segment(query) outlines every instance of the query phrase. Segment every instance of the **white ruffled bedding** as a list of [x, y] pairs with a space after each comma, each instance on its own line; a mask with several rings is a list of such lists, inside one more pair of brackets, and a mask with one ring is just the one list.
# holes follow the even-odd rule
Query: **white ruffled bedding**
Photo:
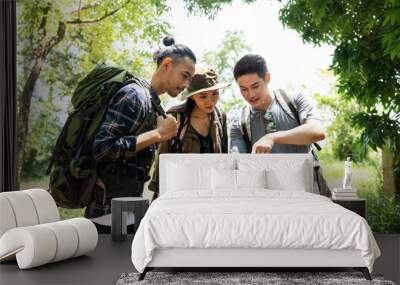
[[225, 191], [211, 192], [187, 191], [166, 193], [152, 203], [141, 223], [132, 244], [132, 261], [136, 269], [141, 273], [152, 258], [155, 249], [175, 248], [259, 248], [344, 249], [358, 249], [371, 273], [374, 261], [380, 255], [380, 251], [369, 227], [364, 218], [334, 203], [325, 197], [315, 194], [297, 191], [286, 191], [259, 189], [242, 190], [238, 191]]

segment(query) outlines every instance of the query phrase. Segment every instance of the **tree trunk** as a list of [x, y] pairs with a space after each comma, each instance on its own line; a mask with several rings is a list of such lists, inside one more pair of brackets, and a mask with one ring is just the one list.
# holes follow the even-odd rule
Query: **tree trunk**
[[17, 190], [20, 186], [21, 172], [24, 159], [24, 149], [27, 137], [30, 111], [31, 104], [33, 92], [37, 81], [39, 77], [43, 64], [47, 54], [43, 54], [42, 56], [36, 59], [34, 64], [31, 70], [28, 78], [24, 86], [23, 91], [19, 99], [19, 110], [17, 120], [17, 149], [18, 153], [17, 168]]
[[[30, 110], [33, 92], [37, 81], [40, 75], [42, 68], [47, 56], [56, 45], [64, 38], [65, 32], [65, 25], [63, 22], [59, 22], [58, 30], [56, 35], [48, 40], [42, 47], [42, 49], [37, 55], [33, 66], [25, 83], [22, 94], [20, 95], [19, 102], [19, 110], [17, 120], [17, 149], [18, 153], [17, 170], [17, 189], [21, 188], [20, 187], [21, 175], [22, 167], [24, 160], [24, 149], [27, 138], [28, 133], [28, 129]], [[42, 33], [45, 38], [46, 34], [45, 31]]]
[[395, 179], [394, 166], [394, 155], [387, 147], [383, 147], [385, 148], [382, 148], [382, 159], [383, 181], [383, 188], [384, 192], [387, 196], [392, 197], [396, 195]]
[[394, 170], [394, 184], [395, 189], [396, 197], [400, 203], [400, 147], [399, 147], [393, 156], [394, 164], [393, 162], [394, 166], [393, 168]]

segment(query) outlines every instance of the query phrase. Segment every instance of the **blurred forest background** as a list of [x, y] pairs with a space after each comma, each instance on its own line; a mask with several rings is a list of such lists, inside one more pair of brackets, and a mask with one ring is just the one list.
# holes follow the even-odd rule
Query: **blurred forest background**
[[[299, 33], [305, 43], [334, 45], [335, 49], [330, 70], [321, 70], [319, 75], [331, 85], [330, 91], [325, 94], [307, 94], [314, 99], [324, 120], [327, 136], [322, 150], [319, 154], [325, 175], [331, 188], [341, 186], [343, 175], [343, 162], [350, 154], [353, 158], [353, 185], [358, 191], [359, 196], [367, 199], [367, 218], [374, 232], [400, 233], [400, 33], [400, 5], [396, 0], [368, 1], [313, 1], [294, 0], [290, 1], [278, 1], [281, 5], [280, 20], [286, 27]], [[132, 0], [17, 0], [18, 128], [18, 179], [20, 189], [39, 187], [48, 189], [48, 176], [46, 172], [55, 142], [71, 109], [70, 99], [76, 85], [95, 65], [104, 61], [127, 69], [140, 77], [149, 78], [156, 67], [152, 60], [152, 53], [160, 47], [162, 37], [170, 33], [171, 27], [163, 15], [169, 11], [168, 2], [161, 0], [136, 1]], [[217, 50], [208, 51], [201, 55], [200, 62], [214, 68], [220, 76], [222, 81], [233, 82], [232, 70], [235, 62], [243, 55], [252, 51], [251, 42], [246, 42], [246, 34], [237, 30], [227, 31]], [[211, 20], [229, 1], [206, 1], [184, 0], [187, 12], [192, 15], [203, 15]], [[229, 120], [244, 102], [236, 85], [232, 84], [230, 88], [225, 89], [220, 98], [220, 106], [227, 112]], [[82, 215], [83, 210], [60, 209], [63, 217]], [[167, 107], [177, 102], [163, 95], [163, 104]], [[297, 92], [303, 90], [290, 90], [290, 86], [278, 86], [290, 92]]]

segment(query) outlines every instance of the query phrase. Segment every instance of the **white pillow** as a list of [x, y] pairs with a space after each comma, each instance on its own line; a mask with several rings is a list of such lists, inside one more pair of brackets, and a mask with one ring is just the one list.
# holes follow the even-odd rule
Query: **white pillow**
[[266, 171], [267, 188], [273, 190], [311, 191], [312, 183], [312, 159], [309, 155], [291, 154], [271, 154], [269, 155], [264, 155], [265, 157], [255, 155], [254, 158], [238, 159], [238, 169], [242, 170], [257, 171], [255, 170], [265, 169]]
[[215, 190], [236, 190], [236, 170], [226, 169], [218, 169], [213, 167], [211, 172], [212, 174], [212, 189]]
[[308, 179], [307, 174], [304, 167], [293, 167], [290, 171], [290, 176], [287, 172], [277, 169], [269, 169], [266, 171], [267, 181], [267, 189], [278, 190], [301, 191], [305, 192], [307, 191]]
[[239, 189], [242, 188], [267, 188], [267, 181], [266, 170], [264, 169], [262, 170], [236, 170], [237, 178], [237, 186]]
[[211, 189], [211, 171], [210, 167], [202, 167], [191, 165], [178, 164], [174, 163], [169, 163], [168, 166], [168, 188], [167, 186], [168, 191], [181, 191], [197, 189]]

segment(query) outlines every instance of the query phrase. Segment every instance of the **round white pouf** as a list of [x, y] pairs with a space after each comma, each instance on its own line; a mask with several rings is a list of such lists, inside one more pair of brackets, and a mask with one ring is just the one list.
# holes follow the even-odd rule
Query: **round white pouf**
[[16, 257], [18, 265], [20, 269], [26, 269], [36, 267], [47, 263], [54, 262], [86, 254], [95, 249], [98, 241], [98, 236], [96, 228], [90, 220], [83, 218], [75, 218], [75, 219], [60, 221], [52, 223], [25, 227], [20, 227], [9, 230], [0, 238], [0, 261], [9, 260]]
[[89, 219], [83, 218], [75, 218], [73, 219], [65, 220], [65, 222], [71, 224], [76, 230], [78, 234], [79, 243], [78, 248], [74, 256], [74, 257], [82, 255], [94, 250], [96, 248], [98, 240], [98, 235], [97, 230], [94, 224]]
[[59, 213], [56, 204], [54, 200], [48, 191], [41, 189], [31, 189], [27, 190], [22, 191], [31, 197], [39, 220], [39, 224], [49, 223], [59, 221]]
[[0, 195], [0, 237], [6, 232], [11, 229], [16, 227], [16, 221], [13, 210], [9, 201], [4, 197]]
[[55, 255], [57, 248], [57, 241], [55, 236], [51, 229], [39, 225], [27, 227], [15, 228], [8, 231], [0, 238], [0, 259], [10, 260], [15, 256], [20, 269], [26, 269], [42, 265], [51, 262], [51, 261]]
[[31, 226], [39, 223], [38, 216], [34, 205], [32, 200], [29, 195], [21, 191], [15, 191], [13, 192], [5, 192], [1, 193], [2, 197], [6, 198], [10, 204], [14, 214], [17, 227]]

